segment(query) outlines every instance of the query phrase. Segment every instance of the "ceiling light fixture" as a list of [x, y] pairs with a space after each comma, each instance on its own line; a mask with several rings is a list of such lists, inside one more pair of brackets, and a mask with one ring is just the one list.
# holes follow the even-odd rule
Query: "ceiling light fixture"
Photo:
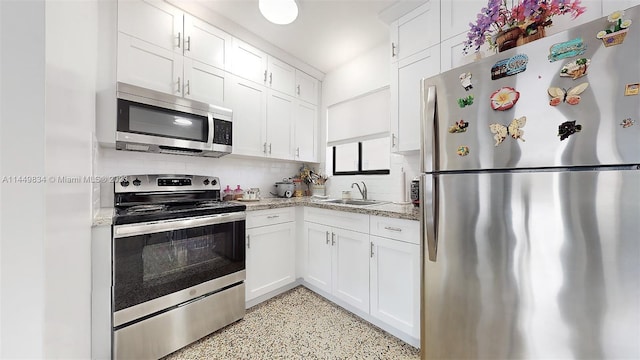
[[258, 3], [259, 9], [262, 15], [269, 21], [275, 24], [284, 25], [292, 23], [298, 17], [298, 7], [295, 0], [259, 0]]

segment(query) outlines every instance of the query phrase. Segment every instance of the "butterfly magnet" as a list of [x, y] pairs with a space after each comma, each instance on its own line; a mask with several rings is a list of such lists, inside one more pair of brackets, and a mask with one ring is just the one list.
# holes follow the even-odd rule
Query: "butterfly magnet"
[[493, 145], [498, 147], [506, 138], [509, 134], [513, 139], [520, 140], [524, 142], [526, 140], [523, 138], [524, 132], [522, 129], [526, 124], [526, 116], [522, 116], [522, 117], [512, 120], [508, 126], [496, 123], [490, 124], [490, 131], [494, 134], [494, 140], [497, 142]]
[[551, 98], [549, 105], [556, 106], [563, 102], [565, 102], [571, 105], [575, 105], [579, 104], [581, 99], [580, 94], [584, 92], [588, 87], [589, 83], [585, 82], [578, 85], [567, 90], [563, 88], [555, 87], [551, 87], [548, 89], [548, 93]]

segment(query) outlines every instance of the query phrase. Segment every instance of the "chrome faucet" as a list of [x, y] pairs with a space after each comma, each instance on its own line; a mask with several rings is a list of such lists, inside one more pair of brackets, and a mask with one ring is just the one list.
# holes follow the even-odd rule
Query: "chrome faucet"
[[363, 180], [362, 182], [363, 188], [361, 189], [358, 183], [355, 183], [355, 182], [351, 184], [351, 189], [355, 185], [358, 189], [361, 195], [363, 200], [367, 200], [367, 189], [366, 185]]

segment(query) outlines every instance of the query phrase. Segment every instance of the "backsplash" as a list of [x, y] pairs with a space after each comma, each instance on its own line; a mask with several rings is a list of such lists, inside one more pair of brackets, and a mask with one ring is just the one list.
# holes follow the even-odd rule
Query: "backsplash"
[[[122, 151], [108, 148], [100, 148], [97, 157], [97, 176], [114, 176], [136, 174], [176, 174], [219, 176], [223, 190], [228, 185], [234, 190], [238, 184], [243, 189], [255, 187], [260, 188], [262, 196], [270, 198], [269, 192], [275, 191], [274, 185], [276, 181], [280, 181], [285, 177], [291, 177], [298, 173], [302, 163], [251, 158], [236, 157], [231, 155], [220, 158], [207, 158], [126, 151]], [[110, 206], [106, 202], [109, 198], [101, 194], [102, 206]]]

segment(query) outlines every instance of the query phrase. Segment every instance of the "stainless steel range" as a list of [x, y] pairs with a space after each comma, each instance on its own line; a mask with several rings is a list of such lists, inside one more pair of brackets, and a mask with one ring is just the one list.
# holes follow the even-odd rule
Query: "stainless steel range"
[[215, 177], [180, 175], [136, 175], [123, 177], [115, 186], [115, 210], [112, 250], [113, 258], [113, 300], [113, 357], [117, 359], [158, 359], [218, 329], [242, 318], [245, 313], [245, 206], [221, 201], [219, 179]]

